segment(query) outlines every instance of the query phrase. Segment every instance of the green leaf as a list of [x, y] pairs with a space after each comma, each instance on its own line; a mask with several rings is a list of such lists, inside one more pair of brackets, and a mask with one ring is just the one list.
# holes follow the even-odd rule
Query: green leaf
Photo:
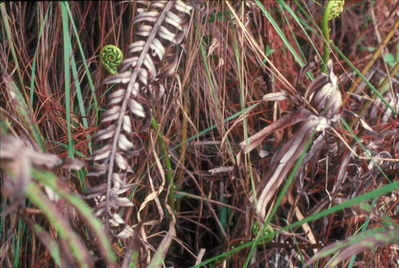
[[389, 53], [384, 54], [383, 57], [384, 61], [391, 67], [393, 67], [395, 65], [396, 61], [394, 55], [388, 52]]

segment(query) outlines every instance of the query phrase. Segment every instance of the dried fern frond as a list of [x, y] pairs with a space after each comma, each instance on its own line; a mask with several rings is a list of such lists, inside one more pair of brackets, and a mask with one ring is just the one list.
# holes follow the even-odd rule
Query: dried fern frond
[[6, 170], [8, 170], [10, 175], [5, 175], [5, 178], [3, 188], [3, 194], [15, 203], [22, 203], [25, 198], [25, 191], [28, 184], [30, 183], [32, 170], [33, 167], [43, 167], [47, 169], [51, 169], [61, 164], [61, 160], [55, 155], [35, 151], [24, 144], [24, 142], [17, 138], [9, 135], [2, 135], [0, 138], [0, 166]]
[[[177, 57], [172, 48], [180, 43], [185, 36], [189, 18], [192, 7], [181, 1], [159, 1], [155, 2], [145, 1], [139, 3], [138, 14], [134, 20], [136, 41], [129, 45], [127, 54], [121, 65], [118, 73], [109, 77], [105, 80], [105, 84], [120, 84], [108, 97], [107, 110], [103, 113], [101, 121], [101, 129], [97, 132], [94, 141], [98, 147], [92, 155], [92, 160], [95, 162], [88, 175], [95, 178], [96, 184], [106, 184], [106, 187], [98, 187], [98, 193], [90, 195], [96, 197], [98, 214], [104, 216], [108, 226], [108, 219], [112, 226], [117, 227], [123, 224], [123, 220], [117, 213], [119, 207], [130, 206], [134, 205], [125, 197], [118, 196], [127, 191], [132, 181], [135, 167], [133, 166], [137, 137], [132, 127], [136, 121], [146, 118], [143, 94], [148, 93], [156, 94], [155, 89], [163, 89], [159, 82], [161, 78], [168, 75], [167, 71], [160, 72], [166, 63]], [[126, 238], [132, 235], [132, 229], [127, 227], [116, 235], [120, 238]]]
[[[342, 112], [342, 97], [338, 87], [338, 80], [333, 71], [332, 61], [328, 61], [329, 74], [321, 73], [316, 78], [308, 87], [304, 97], [312, 105], [312, 111], [300, 106], [296, 113], [291, 113], [281, 118], [277, 121], [266, 127], [240, 144], [243, 153], [248, 153], [261, 143], [264, 138], [271, 133], [298, 123], [302, 121], [302, 126], [297, 132], [282, 148], [273, 158], [270, 169], [258, 187], [258, 199], [256, 205], [256, 212], [261, 220], [265, 219], [267, 208], [270, 201], [275, 195], [278, 189], [288, 174], [303, 151], [309, 139], [315, 132], [319, 132], [329, 127], [332, 122], [336, 122], [339, 118]], [[254, 195], [251, 201], [255, 201]]]

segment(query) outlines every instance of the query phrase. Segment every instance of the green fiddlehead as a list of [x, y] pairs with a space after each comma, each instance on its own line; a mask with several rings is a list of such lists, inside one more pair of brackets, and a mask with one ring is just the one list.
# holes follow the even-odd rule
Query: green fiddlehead
[[121, 50], [117, 47], [113, 45], [107, 45], [102, 48], [102, 49], [100, 53], [100, 62], [102, 63], [106, 70], [112, 74], [116, 74], [117, 72], [117, 68], [122, 62], [123, 58], [123, 54]]
[[343, 10], [343, 9], [345, 2], [344, 0], [329, 0], [325, 9], [324, 8], [324, 12], [322, 20], [322, 25], [321, 25], [323, 36], [325, 40], [323, 50], [323, 58], [322, 56], [323, 61], [322, 72], [326, 73], [328, 72], [327, 63], [330, 58], [330, 45], [331, 41], [330, 36], [330, 32], [329, 21], [339, 16]]

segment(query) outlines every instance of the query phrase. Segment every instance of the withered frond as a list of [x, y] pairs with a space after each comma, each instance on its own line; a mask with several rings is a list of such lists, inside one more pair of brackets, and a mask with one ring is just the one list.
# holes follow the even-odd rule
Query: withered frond
[[[117, 213], [119, 207], [132, 206], [132, 202], [118, 196], [126, 191], [134, 173], [133, 159], [137, 135], [133, 135], [135, 131], [132, 127], [137, 120], [148, 117], [145, 111], [143, 100], [145, 93], [160, 94], [159, 92], [151, 92], [157, 88], [162, 88], [160, 80], [166, 76], [166, 71], [161, 72], [161, 67], [172, 58], [178, 58], [173, 50], [175, 46], [182, 42], [185, 36], [192, 7], [181, 1], [167, 1], [149, 2], [139, 2], [138, 15], [134, 18], [135, 36], [136, 40], [128, 46], [128, 52], [120, 67], [120, 72], [107, 78], [103, 83], [110, 84], [119, 84], [115, 91], [108, 96], [107, 110], [102, 114], [101, 123], [101, 128], [97, 133], [94, 140], [98, 147], [92, 154], [92, 158], [95, 163], [89, 173], [90, 177], [95, 177], [97, 185], [104, 182], [108, 185], [105, 192], [96, 196], [98, 206], [102, 206], [98, 211], [99, 215], [105, 212], [105, 218], [110, 220], [112, 226], [118, 226], [124, 222]], [[122, 231], [118, 236], [124, 238], [130, 237], [131, 233]]]

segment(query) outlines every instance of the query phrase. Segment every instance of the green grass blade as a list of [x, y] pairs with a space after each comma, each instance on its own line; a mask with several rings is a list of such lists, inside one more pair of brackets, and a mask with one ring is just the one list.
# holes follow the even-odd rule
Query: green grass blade
[[[286, 2], [282, 0], [278, 0], [279, 3], [282, 8], [286, 9], [291, 16], [296, 22], [301, 29], [302, 31], [305, 35], [308, 41], [309, 41], [313, 48], [315, 52], [319, 58], [320, 60], [322, 57], [320, 53], [319, 53], [312, 39], [309, 35], [306, 30], [307, 29], [313, 31], [314, 33], [318, 33], [305, 22], [299, 17], [296, 14], [290, 7], [290, 6], [285, 3]], [[312, 80], [314, 79], [313, 75], [309, 72], [307, 74], [310, 79]], [[302, 55], [304, 57], [303, 52]]]
[[94, 233], [100, 247], [105, 258], [108, 262], [111, 267], [115, 260], [111, 244], [103, 229], [103, 226], [99, 219], [95, 217], [90, 208], [85, 202], [69, 193], [64, 190], [58, 186], [56, 182], [56, 178], [54, 174], [50, 172], [41, 172], [37, 170], [33, 170], [32, 174], [36, 179], [45, 184], [55, 191], [60, 197], [66, 200], [69, 204], [75, 208], [79, 214], [85, 221]]
[[75, 23], [73, 19], [72, 13], [71, 11], [68, 3], [65, 3], [65, 7], [68, 13], [69, 18], [71, 23], [74, 34], [75, 34], [80, 54], [82, 58], [85, 71], [88, 82], [92, 95], [95, 112], [95, 120], [97, 126], [98, 120], [99, 108], [97, 99], [96, 94], [96, 92], [92, 77], [89, 69], [87, 61], [79, 36]]
[[[83, 97], [79, 81], [78, 73], [77, 71], [76, 62], [74, 56], [72, 55], [71, 59], [71, 63], [73, 79], [76, 91], [76, 95], [78, 103], [80, 113], [82, 117], [82, 123], [84, 127], [84, 128], [88, 129], [89, 128], [88, 121], [86, 117], [86, 109], [85, 109]], [[91, 154], [92, 150], [91, 146], [91, 142], [88, 142], [88, 146], [90, 154]], [[91, 140], [90, 134], [86, 134], [87, 141]]]
[[89, 259], [88, 252], [80, 241], [79, 238], [69, 225], [61, 215], [57, 209], [43, 194], [38, 186], [34, 183], [30, 183], [27, 187], [26, 191], [26, 195], [30, 202], [39, 208], [48, 219], [50, 223], [55, 229], [59, 235], [61, 240], [62, 239], [66, 241], [70, 249], [72, 254], [75, 258], [80, 267], [84, 268], [86, 267], [90, 267], [89, 263]]
[[268, 12], [259, 0], [255, 0], [256, 3], [259, 7], [265, 16], [272, 25], [275, 30], [282, 40], [284, 44], [288, 49], [290, 52], [294, 57], [296, 61], [301, 67], [305, 66], [305, 62], [295, 50], [290, 43], [281, 29], [270, 13]]
[[22, 246], [26, 243], [23, 242], [25, 238], [24, 236], [25, 230], [25, 224], [23, 221], [19, 220], [17, 230], [17, 235], [13, 237], [13, 242], [12, 244], [14, 253], [13, 260], [14, 258], [13, 267], [18, 268], [21, 257]]
[[64, 51], [64, 64], [65, 90], [64, 94], [65, 98], [65, 105], [67, 126], [68, 148], [68, 157], [74, 157], [74, 146], [72, 137], [71, 124], [71, 99], [70, 101], [71, 93], [70, 83], [71, 79], [70, 72], [70, 68], [72, 53], [72, 49], [69, 31], [69, 24], [65, 5], [67, 4], [64, 2], [60, 2], [61, 11], [62, 19], [63, 45]]
[[10, 76], [4, 74], [4, 81], [5, 79], [7, 89], [9, 90], [13, 100], [13, 104], [18, 114], [18, 118], [20, 118], [25, 128], [30, 130], [31, 133], [34, 137], [37, 144], [41, 151], [45, 152], [46, 150], [43, 137], [37, 125], [33, 120], [31, 116], [32, 112], [28, 106], [20, 90]]
[[[60, 249], [56, 240], [51, 237], [40, 225], [34, 223], [33, 228], [33, 229], [36, 235], [40, 238], [47, 248], [50, 254], [56, 265], [60, 266], [61, 268], [61, 264]], [[42, 240], [46, 239], [45, 240], [45, 241]]]
[[354, 206], [363, 202], [383, 195], [396, 190], [399, 189], [399, 181], [393, 182], [383, 186], [374, 190], [353, 198], [342, 203], [320, 212], [314, 215], [308, 217], [302, 220], [282, 228], [282, 229], [278, 231], [286, 231], [292, 228], [298, 227], [305, 223], [313, 221], [319, 219], [328, 215], [350, 207]]

